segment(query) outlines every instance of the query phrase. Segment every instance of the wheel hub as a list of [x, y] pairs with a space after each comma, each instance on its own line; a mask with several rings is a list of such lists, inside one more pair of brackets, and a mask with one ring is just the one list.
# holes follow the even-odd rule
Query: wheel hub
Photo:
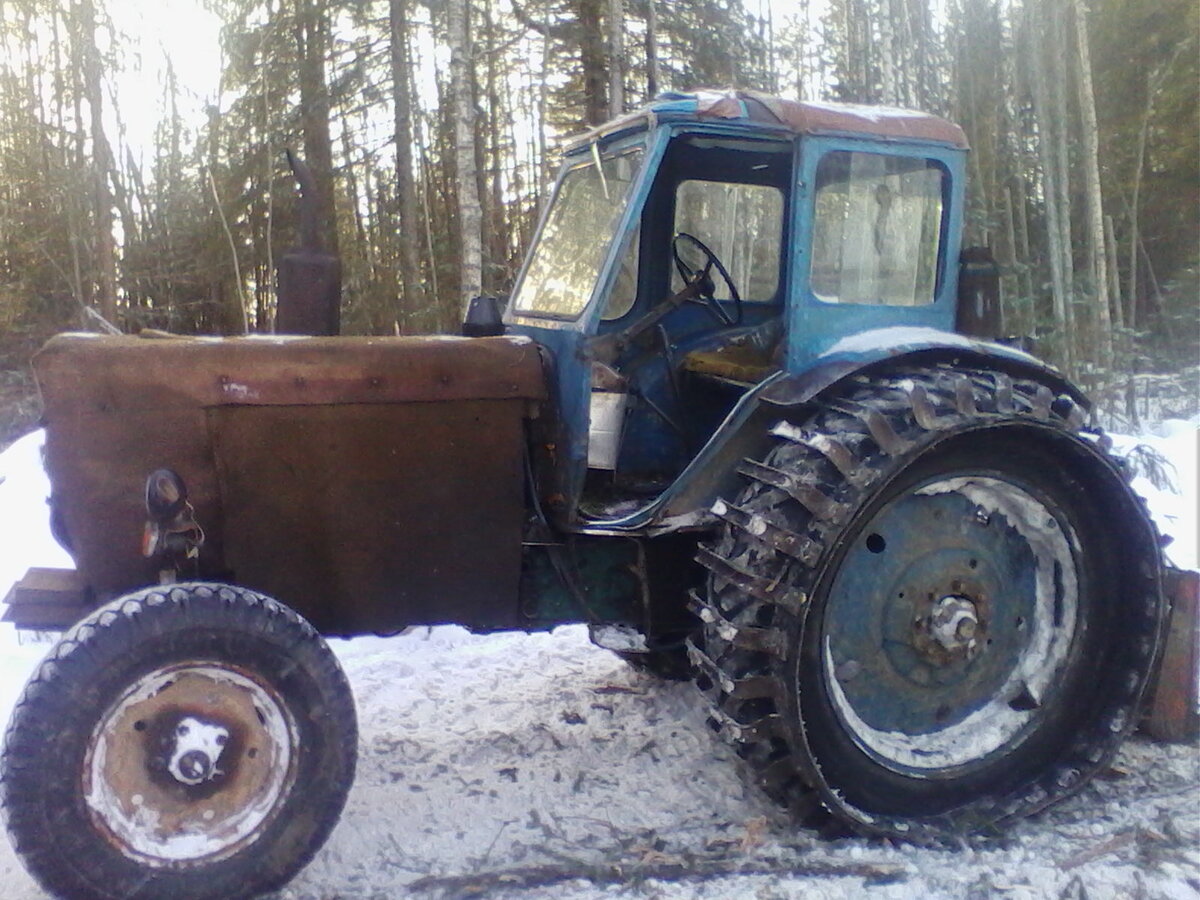
[[214, 664], [187, 663], [156, 670], [138, 680], [99, 720], [82, 773], [85, 799], [93, 820], [123, 854], [155, 867], [225, 857], [251, 841], [270, 820], [294, 779], [295, 724], [272, 689], [242, 672]]
[[228, 728], [214, 721], [205, 721], [186, 715], [173, 730], [174, 743], [166, 763], [166, 770], [180, 783], [193, 786], [209, 780], [222, 773], [217, 764], [229, 739], [230, 733]]
[[857, 745], [897, 771], [951, 772], [1023, 740], [1055, 683], [1073, 640], [1078, 590], [1069, 536], [1049, 507], [1019, 484], [982, 474], [939, 478], [915, 485], [875, 510], [856, 533], [828, 589], [822, 627], [825, 678], [836, 713]]
[[944, 665], [958, 660], [971, 659], [979, 649], [979, 639], [982, 627], [977, 606], [969, 597], [956, 594], [947, 594], [934, 603], [928, 615], [915, 620], [913, 630], [913, 645], [925, 659], [935, 665]]

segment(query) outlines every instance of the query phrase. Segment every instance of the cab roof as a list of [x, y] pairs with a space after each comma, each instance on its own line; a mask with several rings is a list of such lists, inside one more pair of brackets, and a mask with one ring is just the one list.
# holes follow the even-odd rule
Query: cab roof
[[966, 150], [968, 146], [965, 134], [959, 126], [931, 114], [892, 107], [797, 101], [750, 91], [700, 91], [692, 93], [663, 93], [646, 107], [611, 121], [570, 141], [567, 150], [576, 149], [597, 139], [639, 127], [650, 127], [657, 121], [718, 121], [755, 125], [802, 134], [831, 134], [863, 136], [875, 139], [935, 142]]

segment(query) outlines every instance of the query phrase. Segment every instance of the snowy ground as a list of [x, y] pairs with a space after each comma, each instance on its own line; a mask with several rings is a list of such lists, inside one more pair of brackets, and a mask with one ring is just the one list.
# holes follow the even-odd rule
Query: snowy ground
[[[733, 752], [709, 731], [693, 688], [644, 677], [589, 643], [583, 628], [564, 628], [548, 635], [475, 636], [449, 626], [386, 639], [366, 638], [334, 643], [355, 689], [361, 728], [359, 775], [341, 823], [320, 855], [281, 896], [287, 900], [339, 898], [474, 897], [555, 900], [566, 898], [850, 898], [864, 895], [882, 898], [1200, 898], [1200, 757], [1195, 746], [1160, 746], [1135, 737], [1110, 772], [1073, 799], [999, 837], [953, 850], [930, 850], [857, 840], [828, 840], [793, 826], [745, 780]], [[63, 565], [66, 560], [46, 534], [43, 478], [37, 465], [39, 436], [30, 436], [0, 455], [0, 593], [30, 565]], [[1119, 442], [1125, 452], [1140, 442], [1170, 461], [1164, 468], [1142, 450], [1140, 471], [1169, 474], [1175, 488], [1138, 481], [1163, 529], [1177, 537], [1169, 552], [1176, 565], [1196, 567], [1196, 423], [1171, 423], [1160, 435]], [[49, 645], [19, 642], [11, 630], [0, 630], [0, 719], [6, 719], [24, 680]], [[0, 898], [31, 900], [45, 897], [20, 866], [7, 841], [0, 841]]]

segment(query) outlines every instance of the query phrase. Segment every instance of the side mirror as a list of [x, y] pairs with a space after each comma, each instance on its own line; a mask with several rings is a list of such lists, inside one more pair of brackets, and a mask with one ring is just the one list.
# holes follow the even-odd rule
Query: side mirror
[[503, 313], [501, 300], [493, 296], [478, 296], [471, 299], [461, 329], [463, 335], [469, 337], [479, 337], [498, 336], [504, 334]]
[[965, 335], [990, 339], [996, 338], [1002, 332], [1000, 269], [988, 247], [968, 247], [961, 252], [958, 287], [955, 331]]

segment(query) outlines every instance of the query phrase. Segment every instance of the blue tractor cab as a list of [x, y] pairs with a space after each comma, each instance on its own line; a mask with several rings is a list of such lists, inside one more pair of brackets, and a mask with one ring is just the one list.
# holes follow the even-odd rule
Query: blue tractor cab
[[[709, 523], [708, 507], [730, 484], [731, 462], [746, 454], [746, 423], [768, 402], [796, 405], [860, 367], [905, 353], [963, 353], [1054, 376], [1047, 367], [1020, 351], [956, 334], [966, 141], [960, 128], [936, 117], [909, 111], [796, 102], [753, 94], [667, 94], [645, 109], [584, 135], [569, 145], [553, 196], [506, 312], [509, 331], [530, 335], [550, 351], [561, 421], [548, 503], [562, 526], [577, 531], [654, 532]], [[989, 309], [971, 321], [996, 319]]]

